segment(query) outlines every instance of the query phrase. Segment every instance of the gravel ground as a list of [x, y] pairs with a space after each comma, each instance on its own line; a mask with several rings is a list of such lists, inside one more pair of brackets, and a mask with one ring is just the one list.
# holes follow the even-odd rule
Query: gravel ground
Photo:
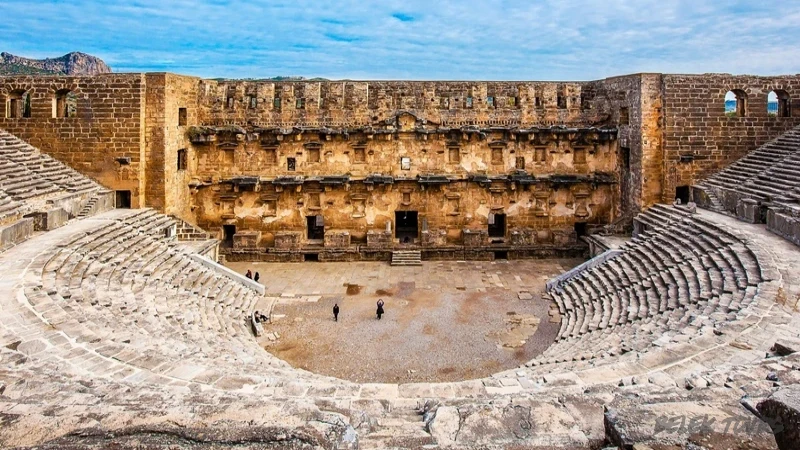
[[[477, 289], [446, 285], [430, 286], [428, 273], [422, 271], [417, 280], [411, 275], [406, 282], [387, 283], [379, 289], [380, 279], [369, 288], [355, 284], [344, 284], [341, 295], [323, 295], [318, 301], [280, 300], [273, 312], [273, 323], [267, 326], [267, 333], [278, 332], [279, 340], [260, 339], [265, 349], [295, 366], [317, 373], [360, 382], [393, 382], [454, 381], [481, 377], [520, 365], [544, 351], [554, 340], [560, 323], [552, 322], [548, 314], [551, 305], [541, 300], [545, 280], [582, 261], [576, 260], [539, 260], [493, 266], [479, 272], [479, 267], [457, 268], [460, 277], [482, 277], [487, 287]], [[525, 281], [525, 290], [532, 294], [533, 299], [519, 300], [519, 286], [497, 287], [490, 277], [514, 278], [515, 270], [534, 271]], [[376, 300], [384, 299], [386, 313], [380, 321], [375, 318]], [[338, 323], [333, 320], [332, 308], [337, 302], [341, 309]], [[263, 275], [270, 266], [258, 265]], [[535, 287], [530, 278], [539, 279]], [[463, 272], [475, 270], [474, 274]]]

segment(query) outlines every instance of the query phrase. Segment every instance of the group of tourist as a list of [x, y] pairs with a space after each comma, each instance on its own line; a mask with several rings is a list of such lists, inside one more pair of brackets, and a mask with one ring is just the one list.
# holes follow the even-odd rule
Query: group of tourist
[[259, 312], [260, 311], [255, 311], [253, 315], [253, 319], [254, 319], [256, 323], [265, 323], [269, 321], [269, 318], [265, 315], [264, 314]]
[[[385, 303], [382, 299], [378, 299], [377, 306], [376, 315], [378, 320], [381, 320], [382, 315], [385, 314], [384, 307]], [[334, 303], [333, 310], [334, 320], [338, 322], [338, 317], [340, 310], [338, 303]]]
[[250, 269], [248, 269], [245, 275], [248, 279], [251, 279], [256, 282], [259, 282], [260, 276], [259, 272], [256, 271], [254, 276]]

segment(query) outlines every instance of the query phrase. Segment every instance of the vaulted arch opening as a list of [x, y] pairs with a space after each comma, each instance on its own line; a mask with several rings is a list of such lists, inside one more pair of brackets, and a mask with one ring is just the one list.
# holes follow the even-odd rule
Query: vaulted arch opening
[[747, 110], [747, 95], [743, 90], [737, 89], [726, 92], [725, 101], [725, 114], [729, 117], [745, 117]]

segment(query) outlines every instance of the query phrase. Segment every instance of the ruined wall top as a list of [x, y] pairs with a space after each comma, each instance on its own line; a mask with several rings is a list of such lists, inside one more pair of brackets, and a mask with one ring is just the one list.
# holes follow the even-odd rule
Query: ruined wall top
[[594, 107], [593, 101], [597, 93], [594, 84], [589, 82], [514, 82], [412, 81], [258, 81], [228, 80], [224, 81], [202, 80], [200, 84], [200, 104], [205, 108], [200, 120], [203, 125], [246, 124], [264, 127], [273, 126], [342, 127], [376, 125], [393, 120], [399, 111], [412, 114], [424, 124], [445, 127], [474, 126], [513, 126], [531, 124], [550, 126], [561, 124], [603, 125], [609, 118]]

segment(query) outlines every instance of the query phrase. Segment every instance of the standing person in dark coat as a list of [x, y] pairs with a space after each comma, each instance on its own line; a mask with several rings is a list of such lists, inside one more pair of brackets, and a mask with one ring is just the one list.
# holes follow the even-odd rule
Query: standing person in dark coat
[[384, 301], [380, 298], [377, 303], [377, 309], [376, 313], [377, 315], [377, 319], [380, 320], [382, 315], [384, 314]]
[[340, 309], [337, 303], [333, 307], [333, 313], [335, 321], [339, 322], [338, 321], [338, 316]]
[[259, 282], [260, 276], [259, 272], [255, 272], [254, 278], [253, 278], [255, 282]]
[[248, 279], [252, 279], [253, 278], [251, 270], [248, 269], [245, 275]]

